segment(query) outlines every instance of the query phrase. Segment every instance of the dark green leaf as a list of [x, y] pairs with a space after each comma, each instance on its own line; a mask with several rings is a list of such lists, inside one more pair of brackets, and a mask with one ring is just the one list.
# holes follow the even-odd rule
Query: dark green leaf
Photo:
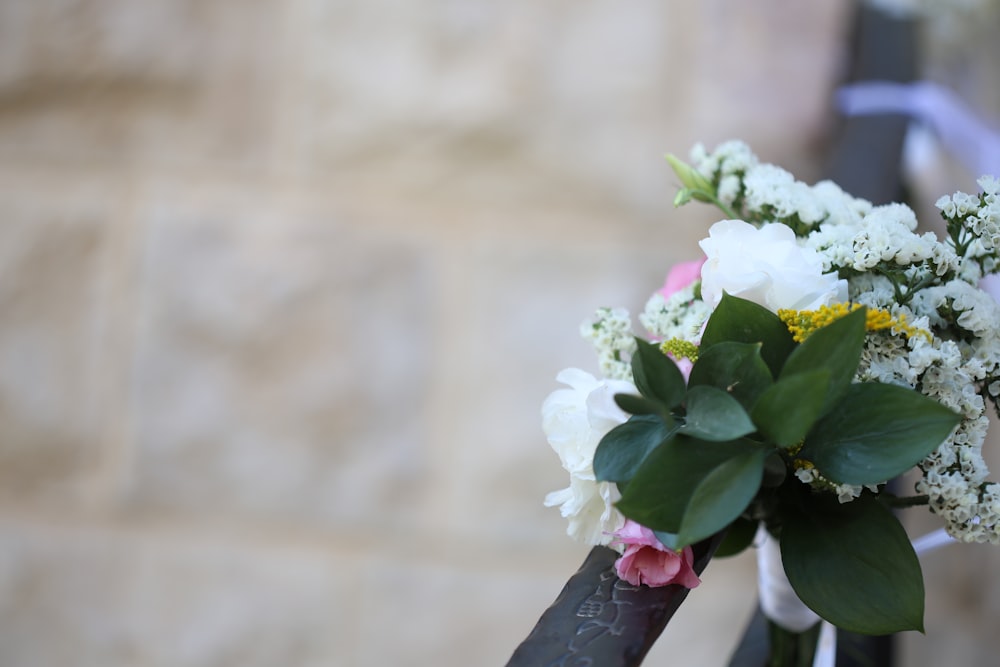
[[756, 534], [758, 526], [758, 521], [748, 519], [740, 517], [730, 524], [722, 541], [714, 554], [716, 558], [732, 556], [742, 552], [752, 543]]
[[824, 368], [813, 371], [801, 373], [782, 378], [763, 393], [752, 411], [752, 418], [758, 429], [767, 439], [782, 447], [789, 447], [798, 443], [803, 439], [820, 416], [830, 379], [830, 372]]
[[692, 495], [685, 512], [678, 535], [678, 541], [685, 545], [699, 541], [715, 533], [742, 513], [760, 488], [765, 460], [770, 450], [755, 446], [750, 450], [733, 457], [720, 464], [705, 476]]
[[701, 347], [703, 351], [716, 344], [726, 341], [762, 344], [761, 355], [771, 372], [773, 377], [777, 377], [786, 359], [796, 345], [785, 324], [773, 313], [758, 304], [723, 293], [722, 300], [713, 312], [706, 325], [701, 342]]
[[677, 546], [682, 547], [709, 536], [725, 527], [743, 512], [759, 488], [765, 459], [770, 449], [745, 440], [718, 443], [706, 442], [678, 436], [652, 451], [624, 491], [618, 507], [626, 516], [653, 530], [677, 534]]
[[773, 378], [760, 353], [761, 344], [755, 343], [721, 342], [710, 347], [700, 354], [690, 373], [689, 387], [700, 385], [713, 386], [728, 392], [748, 410], [752, 409], [761, 393], [773, 383]]
[[704, 440], [719, 442], [733, 440], [754, 432], [756, 428], [744, 409], [737, 400], [723, 390], [711, 386], [703, 385], [694, 387], [688, 391], [686, 399], [686, 419], [681, 429], [686, 435]]
[[614, 402], [623, 410], [628, 413], [634, 415], [668, 415], [669, 412], [665, 405], [654, 400], [641, 396], [629, 394], [614, 394]]
[[601, 440], [595, 452], [593, 464], [595, 475], [598, 481], [626, 482], [630, 480], [649, 453], [676, 433], [678, 429], [672, 421], [667, 422], [658, 416], [650, 415], [637, 415], [609, 431]]
[[669, 408], [675, 407], [682, 402], [685, 390], [685, 382], [683, 376], [675, 363], [660, 350], [658, 346], [636, 337], [637, 351], [632, 357], [631, 364], [635, 383], [641, 394], [647, 398], [659, 401]]
[[788, 468], [784, 458], [775, 450], [765, 459], [764, 474], [762, 482], [762, 486], [770, 488], [775, 488], [780, 487], [788, 476]]
[[894, 515], [871, 496], [865, 495], [841, 506], [834, 498], [828, 506], [824, 501], [810, 500], [804, 512], [790, 514], [783, 527], [780, 540], [782, 561], [789, 580], [799, 598], [824, 619], [845, 630], [863, 634], [878, 635], [907, 630], [923, 630], [924, 590], [920, 565], [907, 536]]
[[861, 308], [832, 323], [815, 331], [791, 353], [782, 371], [781, 378], [825, 368], [831, 375], [823, 406], [825, 411], [830, 408], [849, 386], [854, 376], [861, 357], [865, 334], [866, 308]]
[[849, 484], [872, 484], [890, 479], [907, 471], [941, 444], [960, 420], [960, 416], [935, 401], [912, 390], [897, 386], [877, 383], [850, 384], [843, 397], [830, 412], [818, 421], [808, 435], [798, 457], [812, 462], [823, 476], [835, 482]]
[[678, 542], [676, 534], [662, 531], [657, 531], [653, 531], [655, 537], [666, 547], [670, 549], [678, 549]]

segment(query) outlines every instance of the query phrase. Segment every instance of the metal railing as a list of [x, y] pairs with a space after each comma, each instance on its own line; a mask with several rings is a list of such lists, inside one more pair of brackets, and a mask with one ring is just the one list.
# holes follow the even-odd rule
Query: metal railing
[[[605, 547], [595, 547], [524, 641], [516, 649], [507, 667], [633, 667], [640, 664], [690, 591], [678, 585], [655, 588], [631, 585], [615, 576], [614, 563], [619, 554]], [[878, 204], [904, 199], [901, 169], [903, 145], [910, 119], [900, 113], [840, 118], [825, 169], [825, 176], [838, 183], [845, 191]], [[851, 36], [852, 65], [843, 84], [868, 81], [908, 83], [917, 77], [917, 27], [913, 21], [892, 17], [864, 6], [857, 10]], [[838, 631], [837, 667], [881, 667], [893, 664], [893, 637], [868, 637]], [[758, 608], [732, 655], [730, 666], [765, 666], [769, 654], [767, 622]], [[717, 536], [694, 546], [696, 573], [703, 573], [722, 537]]]

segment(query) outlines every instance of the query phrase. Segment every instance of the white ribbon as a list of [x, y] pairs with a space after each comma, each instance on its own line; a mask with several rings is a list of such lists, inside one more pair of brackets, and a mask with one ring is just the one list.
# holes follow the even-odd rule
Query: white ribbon
[[[761, 609], [767, 618], [792, 632], [805, 632], [821, 619], [797, 597], [785, 574], [781, 560], [779, 542], [771, 537], [761, 523], [755, 541], [758, 558], [758, 579]], [[823, 620], [812, 667], [835, 667], [836, 653], [836, 627]], [[920, 556], [943, 546], [956, 542], [944, 529], [939, 529], [912, 541], [914, 551]]]
[[837, 102], [842, 112], [847, 116], [890, 114], [894, 113], [907, 115], [929, 126], [947, 150], [975, 176], [986, 174], [1000, 175], [1000, 132], [973, 111], [961, 98], [948, 88], [931, 82], [902, 83], [871, 81], [848, 85], [837, 91]]
[[770, 535], [761, 524], [756, 539], [758, 562], [758, 579], [761, 609], [768, 618], [789, 631], [799, 633], [809, 629], [819, 621], [820, 617], [802, 602], [794, 592], [785, 574], [781, 559], [779, 542]]
[[949, 535], [945, 529], [941, 528], [913, 540], [912, 544], [917, 555], [922, 555], [943, 546], [957, 542], [957, 540]]

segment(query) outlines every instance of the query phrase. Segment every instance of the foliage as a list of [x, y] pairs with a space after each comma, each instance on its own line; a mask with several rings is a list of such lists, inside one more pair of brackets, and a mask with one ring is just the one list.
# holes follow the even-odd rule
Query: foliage
[[[830, 481], [852, 484], [876, 484], [907, 471], [936, 448], [959, 422], [959, 415], [913, 390], [876, 383], [853, 383], [864, 344], [866, 313], [862, 307], [816, 332], [801, 343], [791, 343], [786, 326], [774, 314], [748, 301], [726, 295], [708, 320], [699, 353], [686, 385], [675, 364], [653, 345], [641, 340], [631, 362], [640, 397], [620, 396], [618, 404], [635, 415], [602, 438], [593, 461], [597, 480], [617, 482], [624, 489], [617, 507], [625, 516], [653, 529], [678, 550], [734, 525], [746, 547], [746, 525], [766, 506], [768, 527], [781, 533], [782, 553], [791, 583], [803, 601], [823, 617], [846, 629], [879, 634], [923, 627], [923, 587], [919, 564], [896, 517], [871, 492], [851, 503], [839, 503], [834, 496], [802, 484], [793, 473], [801, 467], [818, 467]], [[767, 460], [782, 462], [786, 475], [764, 475]]]

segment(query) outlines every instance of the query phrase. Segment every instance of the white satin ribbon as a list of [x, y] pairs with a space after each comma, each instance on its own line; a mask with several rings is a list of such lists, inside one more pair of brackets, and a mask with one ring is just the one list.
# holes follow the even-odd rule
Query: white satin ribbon
[[[781, 561], [779, 544], [761, 524], [755, 539], [758, 558], [758, 579], [761, 609], [770, 620], [793, 632], [804, 632], [821, 619], [798, 598], [787, 579]], [[812, 667], [835, 667], [836, 653], [836, 627], [823, 620]], [[912, 540], [914, 551], [920, 556], [943, 546], [956, 542], [943, 528]]]
[[908, 83], [871, 81], [852, 84], [839, 89], [836, 98], [840, 111], [849, 116], [889, 114], [893, 113], [907, 115], [929, 126], [947, 150], [975, 176], [986, 174], [1000, 175], [1000, 130], [992, 126], [977, 114], [957, 95], [946, 87], [927, 81]]
[[821, 618], [802, 602], [794, 592], [785, 574], [781, 559], [779, 542], [770, 535], [762, 524], [758, 530], [756, 541], [758, 561], [758, 580], [761, 610], [768, 618], [791, 632], [801, 633], [815, 625]]
[[940, 547], [957, 542], [957, 540], [949, 535], [945, 529], [941, 528], [912, 540], [913, 547], [918, 556], [934, 550]]

